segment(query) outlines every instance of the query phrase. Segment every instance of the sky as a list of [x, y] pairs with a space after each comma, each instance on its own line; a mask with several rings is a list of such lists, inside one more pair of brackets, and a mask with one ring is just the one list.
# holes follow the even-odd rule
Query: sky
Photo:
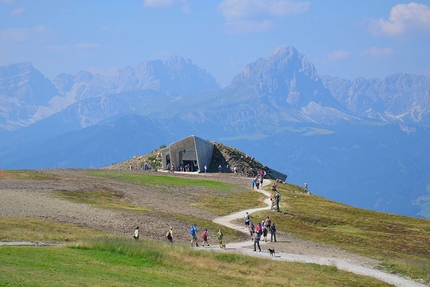
[[379, 78], [396, 73], [406, 73], [430, 75], [430, 0], [414, 2], [390, 0], [311, 0], [307, 1], [293, 0], [229, 0], [217, 1], [187, 0], [129, 0], [125, 1], [93, 0], [0, 0], [0, 66], [26, 61], [32, 62], [33, 66], [51, 80], [61, 73], [75, 74], [83, 69], [95, 73], [110, 74], [114, 69], [134, 66], [148, 60], [163, 60], [171, 56], [181, 56], [189, 59], [196, 65], [212, 74], [222, 87], [228, 86], [235, 75], [243, 71], [246, 65], [266, 56], [275, 48], [285, 45], [294, 47], [313, 62], [319, 75], [328, 75], [349, 79], [360, 77]]

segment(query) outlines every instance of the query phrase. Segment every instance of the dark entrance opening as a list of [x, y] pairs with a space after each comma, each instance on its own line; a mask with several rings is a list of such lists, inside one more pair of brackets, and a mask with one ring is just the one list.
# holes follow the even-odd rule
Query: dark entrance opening
[[189, 166], [189, 171], [192, 172], [197, 171], [197, 169], [194, 161], [187, 160], [183, 160], [184, 171], [185, 170], [186, 170], [187, 166]]

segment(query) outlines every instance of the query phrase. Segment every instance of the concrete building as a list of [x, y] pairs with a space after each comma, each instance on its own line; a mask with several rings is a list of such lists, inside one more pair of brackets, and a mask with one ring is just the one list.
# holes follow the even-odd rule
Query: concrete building
[[162, 166], [163, 170], [171, 169], [172, 164], [176, 171], [180, 166], [184, 167], [189, 166], [189, 171], [200, 172], [204, 172], [204, 167], [205, 165], [209, 168], [212, 156], [214, 145], [212, 142], [204, 140], [198, 137], [194, 136], [190, 136], [179, 141], [172, 143], [168, 147], [161, 150], [162, 158]]

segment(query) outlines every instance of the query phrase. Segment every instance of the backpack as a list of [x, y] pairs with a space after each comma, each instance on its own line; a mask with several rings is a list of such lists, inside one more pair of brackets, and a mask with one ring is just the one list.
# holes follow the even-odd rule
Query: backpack
[[194, 227], [191, 227], [190, 230], [190, 234], [194, 236], [195, 235], [195, 231]]
[[166, 236], [167, 237], [171, 236], [170, 235], [170, 231], [171, 230], [167, 231]]
[[207, 238], [207, 232], [205, 231], [204, 230], [201, 236], [203, 239]]

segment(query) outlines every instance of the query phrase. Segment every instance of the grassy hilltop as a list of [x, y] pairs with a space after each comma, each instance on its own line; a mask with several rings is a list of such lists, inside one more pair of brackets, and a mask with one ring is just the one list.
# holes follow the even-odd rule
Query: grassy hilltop
[[[89, 225], [44, 219], [40, 216], [33, 218], [22, 218], [2, 216], [0, 220], [0, 241], [25, 241], [55, 243], [49, 246], [0, 246], [0, 286], [196, 286], [252, 286], [263, 284], [274, 286], [389, 286], [375, 279], [342, 271], [333, 266], [321, 266], [314, 264], [291, 263], [251, 257], [225, 252], [208, 252], [189, 248], [187, 233], [173, 245], [156, 239], [144, 238], [135, 243], [128, 235], [101, 228], [93, 228]], [[119, 215], [152, 216], [160, 221], [173, 222], [187, 226], [195, 222], [200, 226], [207, 226], [212, 235], [220, 226], [197, 214], [224, 215], [249, 208], [263, 206], [261, 194], [238, 183], [232, 174], [218, 175], [211, 177], [195, 177], [147, 172], [135, 172], [104, 170], [70, 170], [60, 173], [53, 170], [39, 171], [1, 171], [0, 176], [0, 191], [3, 182], [16, 182], [19, 186], [24, 182], [52, 184], [63, 182], [78, 182], [76, 190], [54, 190], [48, 194], [54, 198], [114, 212]], [[382, 268], [430, 283], [430, 225], [428, 220], [381, 213], [355, 208], [312, 195], [307, 195], [301, 187], [288, 184], [277, 184], [283, 200], [281, 213], [271, 212], [270, 215], [281, 233], [291, 233], [301, 238], [343, 249], [378, 260]], [[153, 203], [132, 201], [126, 191], [116, 191], [115, 184], [126, 190], [128, 185], [143, 192], [156, 189], [161, 194], [174, 194], [177, 201], [185, 197], [189, 205], [175, 211], [165, 212]], [[228, 241], [242, 240], [241, 235], [234, 231], [224, 228]], [[97, 190], [83, 187], [86, 180], [97, 186]], [[253, 218], [265, 218], [267, 211], [259, 214], [253, 214]]]

